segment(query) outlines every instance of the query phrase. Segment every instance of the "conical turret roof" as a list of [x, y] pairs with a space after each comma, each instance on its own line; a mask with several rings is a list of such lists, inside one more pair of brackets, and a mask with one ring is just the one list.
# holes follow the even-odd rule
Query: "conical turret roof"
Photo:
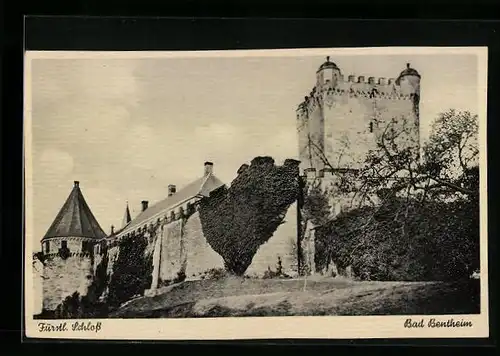
[[84, 237], [98, 239], [105, 238], [106, 234], [102, 229], [91, 211], [84, 198], [79, 186], [79, 182], [75, 180], [74, 186], [69, 196], [57, 215], [55, 219], [42, 240], [54, 237]]

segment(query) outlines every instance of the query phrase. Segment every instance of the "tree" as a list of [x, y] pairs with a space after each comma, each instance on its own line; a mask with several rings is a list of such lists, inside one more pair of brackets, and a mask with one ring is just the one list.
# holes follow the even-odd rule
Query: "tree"
[[[317, 231], [318, 244], [325, 258], [335, 258], [340, 265], [350, 264], [362, 274], [375, 278], [397, 279], [403, 276], [414, 278], [452, 278], [440, 272], [444, 269], [453, 270], [455, 275], [465, 275], [479, 262], [479, 205], [478, 128], [477, 115], [451, 110], [440, 115], [433, 126], [429, 141], [420, 149], [416, 146], [401, 144], [408, 141], [408, 129], [391, 121], [381, 129], [376, 148], [369, 151], [364, 162], [357, 169], [343, 172], [329, 162], [324, 152], [318, 152], [326, 167], [330, 167], [338, 176], [337, 191], [325, 194], [350, 195], [354, 204], [349, 208], [354, 211], [343, 213], [332, 222]], [[404, 272], [400, 268], [411, 266], [413, 270]]]

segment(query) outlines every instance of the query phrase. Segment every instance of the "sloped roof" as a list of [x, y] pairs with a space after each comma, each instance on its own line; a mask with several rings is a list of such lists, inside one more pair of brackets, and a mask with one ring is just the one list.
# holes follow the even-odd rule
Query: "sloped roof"
[[102, 229], [91, 211], [84, 198], [79, 186], [79, 182], [75, 180], [74, 186], [69, 196], [57, 215], [55, 219], [42, 240], [54, 237], [84, 237], [98, 239], [106, 237], [106, 233]]
[[118, 233], [121, 233], [132, 230], [158, 214], [166, 212], [184, 202], [195, 197], [209, 196], [210, 192], [224, 185], [225, 184], [212, 174], [209, 174], [198, 179], [187, 185], [171, 196], [162, 200], [148, 208], [137, 216]]

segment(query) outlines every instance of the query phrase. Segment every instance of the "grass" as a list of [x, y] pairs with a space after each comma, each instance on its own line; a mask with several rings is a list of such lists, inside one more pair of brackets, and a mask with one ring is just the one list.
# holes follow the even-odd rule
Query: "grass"
[[347, 280], [325, 279], [309, 279], [304, 290], [304, 280], [256, 279], [232, 278], [217, 280], [205, 280], [184, 282], [164, 289], [161, 294], [153, 297], [142, 297], [130, 302], [110, 315], [115, 318], [154, 318], [165, 317], [176, 318], [199, 317], [256, 316], [313, 315], [369, 315], [450, 314], [472, 314], [479, 313], [479, 280], [452, 283], [438, 282], [356, 282]]

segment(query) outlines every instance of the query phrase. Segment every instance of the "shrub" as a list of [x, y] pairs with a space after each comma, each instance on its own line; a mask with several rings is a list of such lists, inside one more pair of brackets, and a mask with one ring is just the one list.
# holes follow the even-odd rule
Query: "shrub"
[[[340, 269], [351, 265], [356, 276], [366, 280], [455, 280], [468, 277], [479, 264], [479, 210], [475, 203], [466, 200], [450, 202], [427, 202], [421, 205], [418, 201], [406, 202], [391, 200], [378, 208], [366, 207], [342, 214], [333, 221], [316, 230], [317, 248], [315, 257], [317, 261], [333, 260]], [[402, 203], [408, 204], [407, 217], [397, 217]]]
[[204, 272], [203, 276], [203, 280], [204, 279], [216, 280], [225, 278], [227, 276], [227, 272], [225, 269], [221, 268], [213, 268]]

